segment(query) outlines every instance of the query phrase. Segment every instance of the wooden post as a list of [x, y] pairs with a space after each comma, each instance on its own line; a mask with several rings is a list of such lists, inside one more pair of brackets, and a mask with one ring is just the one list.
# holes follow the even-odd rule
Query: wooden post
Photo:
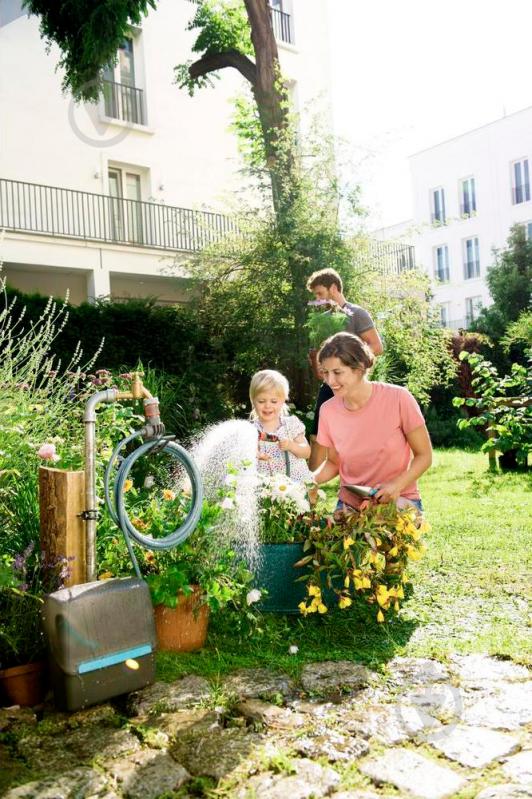
[[41, 548], [49, 558], [60, 557], [73, 558], [69, 563], [70, 575], [65, 582], [66, 587], [86, 582], [86, 538], [85, 523], [79, 515], [84, 508], [85, 475], [83, 471], [69, 471], [40, 466], [39, 471], [40, 534]]

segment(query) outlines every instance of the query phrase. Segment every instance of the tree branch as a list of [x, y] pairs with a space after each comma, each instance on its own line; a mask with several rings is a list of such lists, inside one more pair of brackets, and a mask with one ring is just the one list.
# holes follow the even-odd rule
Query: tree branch
[[209, 54], [204, 56], [189, 66], [189, 74], [192, 80], [223, 68], [232, 67], [238, 70], [251, 85], [255, 87], [257, 76], [257, 72], [255, 64], [246, 56], [237, 50], [229, 50], [224, 52]]

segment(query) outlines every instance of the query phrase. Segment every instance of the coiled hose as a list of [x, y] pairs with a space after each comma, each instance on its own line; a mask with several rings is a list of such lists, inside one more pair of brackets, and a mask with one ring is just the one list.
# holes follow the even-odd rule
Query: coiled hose
[[[133, 440], [144, 435], [141, 429], [128, 436], [120, 442], [114, 450], [105, 470], [104, 481], [105, 501], [112, 519], [122, 531], [137, 577], [142, 578], [132, 544], [132, 540], [144, 548], [158, 551], [172, 549], [185, 541], [195, 529], [199, 521], [202, 509], [203, 495], [203, 487], [201, 477], [196, 465], [185, 449], [168, 438], [163, 437], [147, 440], [136, 448], [119, 463], [111, 490], [112, 471], [119, 458], [121, 451]], [[126, 510], [124, 500], [124, 485], [134, 464], [137, 460], [155, 449], [166, 452], [177, 460], [186, 470], [191, 485], [191, 507], [182, 525], [165, 537], [156, 539], [142, 533], [133, 526]]]

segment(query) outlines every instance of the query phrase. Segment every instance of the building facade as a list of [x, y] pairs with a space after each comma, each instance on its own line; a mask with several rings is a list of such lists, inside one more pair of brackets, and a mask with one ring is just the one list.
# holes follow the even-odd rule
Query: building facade
[[[166, 302], [187, 301], [186, 263], [191, 253], [232, 227], [231, 216], [238, 207], [241, 163], [235, 135], [229, 130], [234, 98], [245, 91], [245, 81], [233, 70], [225, 70], [213, 89], [202, 89], [192, 98], [175, 84], [174, 66], [194, 59], [191, 49], [196, 34], [185, 29], [196, 8], [190, 0], [161, 0], [139, 28], [134, 28], [119, 50], [117, 64], [104, 70], [104, 93], [98, 104], [77, 104], [61, 91], [62, 72], [56, 70], [60, 52], [53, 46], [48, 54], [39, 32], [39, 19], [25, 15], [19, 0], [0, 0], [0, 261], [9, 284], [24, 291], [63, 296], [68, 288], [73, 303], [104, 296], [114, 298], [154, 296]], [[270, 0], [272, 23], [278, 44], [282, 68], [296, 106], [302, 110], [317, 102], [327, 110], [329, 99], [329, 49], [327, 3], [322, 0]]]
[[413, 155], [410, 160], [413, 189], [414, 214], [412, 222], [403, 224], [404, 233], [415, 246], [417, 263], [431, 275], [434, 288], [434, 300], [439, 307], [442, 325], [453, 328], [468, 327], [483, 307], [492, 303], [486, 281], [487, 269], [495, 262], [493, 250], [505, 248], [511, 226], [522, 223], [532, 235], [532, 198], [530, 182], [532, 163], [532, 106]]

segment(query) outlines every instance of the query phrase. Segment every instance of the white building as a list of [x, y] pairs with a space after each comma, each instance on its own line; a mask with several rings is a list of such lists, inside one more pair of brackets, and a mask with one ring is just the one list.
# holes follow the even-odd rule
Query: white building
[[[0, 260], [9, 283], [22, 290], [62, 296], [68, 287], [73, 303], [96, 297], [156, 296], [169, 302], [186, 299], [186, 258], [206, 241], [226, 230], [238, 196], [240, 159], [235, 136], [229, 129], [233, 106], [230, 100], [243, 92], [245, 81], [233, 70], [225, 69], [214, 89], [202, 89], [192, 98], [174, 84], [174, 66], [195, 58], [190, 49], [197, 33], [185, 31], [196, 7], [187, 0], [161, 0], [120, 49], [117, 67], [105, 71], [106, 92], [99, 105], [77, 104], [61, 92], [62, 73], [55, 71], [60, 52], [55, 47], [47, 54], [36, 17], [27, 17], [19, 0], [0, 0], [0, 237]], [[329, 98], [329, 42], [327, 30], [327, 3], [322, 0], [271, 0], [272, 16], [283, 72], [290, 82], [292, 94], [300, 110], [319, 99], [325, 108]], [[175, 262], [181, 264], [181, 278], [163, 276]]]
[[435, 302], [439, 305], [442, 324], [452, 328], [468, 326], [482, 307], [491, 304], [486, 278], [487, 268], [494, 263], [493, 248], [505, 248], [511, 226], [517, 223], [523, 223], [532, 235], [532, 198], [530, 180], [532, 161], [532, 106], [410, 156], [410, 163], [413, 192], [413, 219], [378, 233], [387, 238], [400, 237], [415, 244], [417, 264], [426, 270], [433, 280]]

